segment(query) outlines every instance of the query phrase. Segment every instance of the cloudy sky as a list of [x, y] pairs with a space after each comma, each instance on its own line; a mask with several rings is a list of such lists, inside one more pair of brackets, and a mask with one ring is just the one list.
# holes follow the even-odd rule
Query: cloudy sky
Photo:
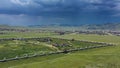
[[61, 24], [59, 23], [68, 24], [86, 24], [101, 23], [120, 22], [120, 0], [0, 0], [0, 24], [18, 25], [29, 25], [46, 24]]

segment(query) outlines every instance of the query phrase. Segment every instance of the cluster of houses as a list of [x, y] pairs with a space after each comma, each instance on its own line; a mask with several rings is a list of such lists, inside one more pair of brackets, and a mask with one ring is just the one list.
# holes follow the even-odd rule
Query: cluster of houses
[[79, 34], [92, 34], [105, 35], [109, 35], [104, 31], [75, 31]]
[[25, 32], [30, 30], [27, 29], [22, 29], [10, 28], [0, 28], [0, 31], [12, 31], [21, 32]]
[[80, 30], [82, 31], [73, 31], [75, 32], [71, 31], [55, 31], [55, 33], [58, 33], [60, 35], [71, 34], [71, 33], [84, 34], [92, 34], [103, 35], [107, 35], [112, 34], [113, 35], [120, 36], [120, 31], [91, 31], [87, 30], [89, 31], [85, 30], [86, 31]]
[[109, 34], [105, 31], [94, 31], [84, 30], [86, 31], [80, 30], [82, 31], [55, 31], [55, 33], [58, 33], [60, 35], [71, 34], [71, 33], [84, 34], [94, 34], [103, 35], [107, 35]]
[[107, 32], [113, 35], [120, 36], [120, 31], [109, 31]]

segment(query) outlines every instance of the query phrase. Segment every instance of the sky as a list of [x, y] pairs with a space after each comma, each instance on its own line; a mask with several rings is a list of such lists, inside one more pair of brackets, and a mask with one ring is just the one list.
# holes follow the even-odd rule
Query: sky
[[120, 0], [0, 0], [0, 24], [17, 25], [33, 25], [50, 24], [84, 24], [96, 24], [113, 23], [119, 23], [120, 21]]

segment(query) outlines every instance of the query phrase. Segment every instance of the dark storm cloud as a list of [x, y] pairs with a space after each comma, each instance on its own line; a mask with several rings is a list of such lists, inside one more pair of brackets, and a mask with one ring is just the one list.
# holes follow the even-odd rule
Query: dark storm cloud
[[[63, 23], [67, 22], [71, 23], [76, 22], [76, 23], [83, 22], [97, 22], [95, 21], [100, 20], [100, 22], [108, 22], [112, 20], [107, 20], [112, 18], [113, 20], [111, 21], [116, 21], [115, 18], [120, 16], [120, 0], [0, 0], [0, 18], [1, 22], [8, 22], [3, 20], [6, 18], [9, 19], [10, 22], [14, 23], [16, 22], [12, 20], [16, 17], [19, 19], [15, 20], [19, 23], [26, 22], [34, 23], [32, 22], [35, 21], [39, 22], [48, 23], [50, 21], [56, 23], [56, 22], [58, 23], [63, 22]], [[29, 19], [31, 20], [33, 21], [29, 21]], [[106, 20], [104, 20], [105, 18]], [[53, 20], [54, 19], [56, 20]], [[24, 21], [21, 21], [22, 20]]]
[[117, 3], [120, 1], [116, 0], [111, 1], [103, 0], [3, 0], [5, 1], [0, 1], [1, 4], [0, 5], [1, 6], [0, 9], [0, 14], [20, 14], [35, 15], [45, 15], [43, 14], [48, 15], [46, 14], [51, 15], [49, 14], [53, 15], [54, 14], [59, 15], [64, 14], [62, 15], [69, 13], [67, 14], [73, 13], [75, 14], [76, 12], [79, 13], [77, 12], [81, 13], [85, 11], [94, 11], [109, 10], [114, 10], [112, 9], [118, 6]]

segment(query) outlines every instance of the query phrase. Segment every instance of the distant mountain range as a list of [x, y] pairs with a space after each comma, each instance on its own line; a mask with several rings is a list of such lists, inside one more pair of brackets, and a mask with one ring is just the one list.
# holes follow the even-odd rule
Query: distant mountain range
[[[84, 29], [84, 30], [120, 30], [120, 23], [106, 23], [106, 24], [83, 24], [83, 25], [59, 24], [59, 25], [58, 24], [50, 24], [50, 25], [30, 25], [30, 26], [26, 26], [30, 28], [52, 28], [53, 29], [53, 28], [64, 28], [64, 27], [67, 27], [68, 29], [72, 29], [72, 28], [79, 30], [78, 29]], [[14, 28], [15, 27], [15, 28], [19, 28], [22, 27], [23, 28], [23, 26], [14, 26], [14, 27], [13, 26], [8, 26], [8, 25], [0, 25], [0, 28], [8, 28], [9, 29], [9, 28]], [[72, 27], [72, 28], [71, 28]]]
[[105, 24], [93, 25], [88, 25], [84, 26], [83, 24], [82, 28], [83, 26], [86, 27], [88, 29], [92, 29], [92, 30], [96, 29], [107, 30], [120, 30], [120, 23], [107, 23]]
[[97, 29], [102, 30], [120, 30], [120, 23], [108, 23], [104, 24], [89, 24], [77, 25], [65, 24], [61, 24], [57, 25], [59, 24], [55, 25], [57, 24], [44, 25], [32, 25], [28, 27], [38, 27], [36, 28], [41, 27], [78, 27], [82, 29], [93, 30], [99, 30]]

